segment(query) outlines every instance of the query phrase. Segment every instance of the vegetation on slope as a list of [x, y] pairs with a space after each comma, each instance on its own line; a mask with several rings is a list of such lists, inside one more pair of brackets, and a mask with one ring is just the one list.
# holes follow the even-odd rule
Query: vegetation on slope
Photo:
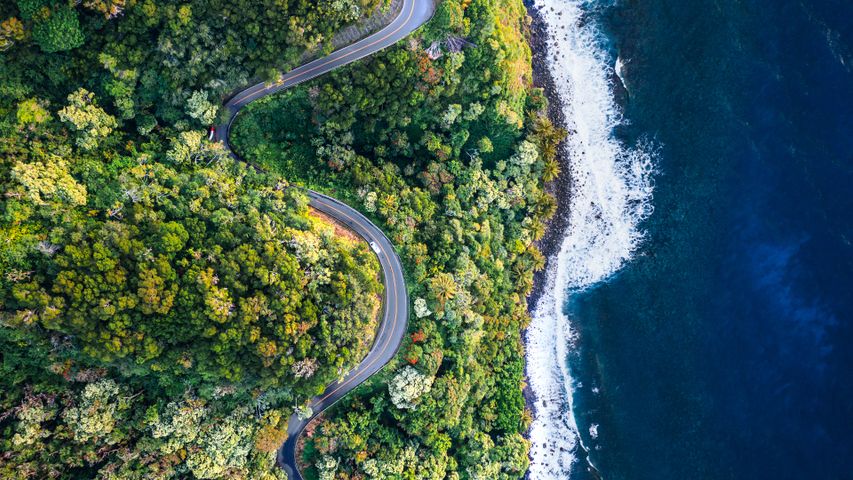
[[217, 116], [219, 94], [235, 87], [261, 67], [294, 60], [303, 49], [354, 16], [334, 13], [360, 2], [83, 1], [21, 0], [0, 5], [0, 128], [0, 346], [0, 478], [284, 478], [274, 464], [275, 451], [284, 439], [287, 418], [296, 407], [363, 357], [374, 334], [381, 287], [377, 260], [364, 243], [336, 235], [334, 226], [309, 213], [307, 197], [278, 175], [263, 173], [229, 159], [218, 145], [207, 142], [201, 128]]
[[[291, 410], [363, 354], [379, 287], [376, 264], [363, 245], [346, 242], [309, 215], [304, 196], [286, 182], [298, 181], [333, 192], [373, 217], [395, 243], [405, 263], [413, 301], [410, 333], [392, 367], [347, 398], [312, 432], [305, 449], [310, 474], [322, 478], [520, 478], [527, 466], [520, 331], [527, 321], [524, 298], [543, 259], [531, 242], [540, 237], [554, 206], [542, 183], [558, 173], [553, 153], [560, 134], [544, 117], [544, 97], [530, 85], [530, 53], [524, 40], [525, 14], [520, 0], [444, 0], [432, 22], [409, 41], [296, 90], [264, 101], [242, 116], [233, 139], [244, 154], [286, 175], [261, 173], [227, 160], [220, 149], [204, 140], [203, 128], [216, 120], [220, 97], [253, 77], [272, 78], [376, 1], [237, 0], [21, 0], [0, 4], [0, 237], [0, 322], [0, 478], [284, 478], [272, 462]], [[472, 44], [457, 52], [463, 38]]]
[[[243, 155], [313, 187], [332, 191], [374, 218], [398, 248], [406, 265], [413, 308], [409, 334], [396, 361], [378, 378], [354, 392], [308, 432], [304, 456], [309, 476], [325, 479], [344, 478], [514, 479], [522, 477], [527, 465], [527, 441], [521, 436], [527, 421], [521, 390], [523, 361], [520, 333], [528, 319], [524, 298], [532, 286], [532, 273], [544, 263], [533, 242], [543, 236], [545, 220], [554, 212], [554, 200], [543, 191], [544, 182], [559, 174], [554, 152], [562, 134], [546, 119], [543, 92], [530, 86], [530, 53], [524, 38], [526, 14], [520, 0], [444, 0], [433, 20], [409, 41], [304, 86], [251, 105], [235, 126], [233, 143]], [[462, 37], [473, 43], [460, 51], [451, 47]]]

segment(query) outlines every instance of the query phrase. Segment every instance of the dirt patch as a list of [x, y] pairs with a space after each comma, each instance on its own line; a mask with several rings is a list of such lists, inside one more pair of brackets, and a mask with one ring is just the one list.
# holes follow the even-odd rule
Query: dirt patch
[[368, 326], [366, 327], [366, 331], [370, 332], [373, 334], [363, 336], [359, 345], [359, 349], [365, 353], [361, 357], [365, 357], [369, 352], [374, 343], [378, 338], [379, 329], [381, 324], [382, 300], [382, 294], [378, 294], [372, 297], [376, 300], [372, 305], [371, 320]]
[[352, 230], [334, 218], [314, 208], [309, 206], [309, 215], [333, 226], [335, 235], [344, 238], [353, 242], [364, 242], [364, 239]]

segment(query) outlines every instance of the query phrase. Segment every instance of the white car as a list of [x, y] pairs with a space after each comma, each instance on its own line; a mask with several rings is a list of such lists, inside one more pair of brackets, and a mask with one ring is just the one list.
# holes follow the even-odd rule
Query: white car
[[377, 244], [376, 242], [371, 241], [369, 244], [371, 248], [377, 255], [381, 253], [381, 249], [380, 248]]

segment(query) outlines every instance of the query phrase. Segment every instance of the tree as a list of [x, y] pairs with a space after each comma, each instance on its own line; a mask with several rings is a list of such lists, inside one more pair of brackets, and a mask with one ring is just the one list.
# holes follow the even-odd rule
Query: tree
[[33, 38], [45, 53], [51, 53], [70, 50], [81, 46], [84, 42], [84, 37], [80, 25], [77, 12], [67, 5], [62, 5], [49, 12], [47, 17], [36, 21], [33, 28]]
[[16, 115], [18, 125], [37, 124], [43, 123], [51, 119], [51, 115], [44, 105], [44, 102], [34, 98], [19, 102]]
[[156, 118], [152, 115], [148, 114], [143, 114], [136, 117], [137, 131], [140, 135], [145, 136], [149, 135], [157, 126], [157, 122]]
[[222, 143], [212, 143], [207, 141], [205, 135], [200, 131], [185, 131], [179, 133], [178, 137], [171, 140], [171, 147], [167, 152], [166, 157], [172, 162], [178, 164], [187, 164], [191, 163], [195, 164], [208, 165], [214, 164], [227, 156]]
[[457, 285], [452, 275], [448, 273], [442, 272], [433, 277], [430, 281], [431, 292], [435, 296], [436, 300], [440, 303], [443, 309], [447, 301], [454, 297], [457, 291]]
[[127, 405], [120, 405], [119, 394], [121, 390], [114, 380], [104, 379], [86, 386], [76, 406], [66, 410], [63, 415], [65, 422], [73, 431], [75, 440], [79, 442], [87, 442], [104, 438], [111, 434], [123, 416], [121, 412], [127, 409]]
[[458, 0], [447, 0], [438, 4], [433, 20], [430, 24], [430, 33], [431, 38], [435, 38], [447, 33], [464, 33], [465, 20], [461, 3], [465, 3]]
[[218, 106], [209, 101], [207, 92], [200, 90], [195, 90], [187, 100], [186, 105], [186, 111], [189, 116], [197, 120], [204, 125], [211, 125], [216, 119], [218, 110]]
[[425, 299], [419, 297], [415, 299], [414, 304], [414, 313], [417, 318], [422, 318], [432, 314], [428, 307]]
[[462, 106], [458, 104], [449, 104], [444, 114], [442, 115], [441, 122], [442, 127], [449, 130], [459, 117], [462, 112]]
[[473, 121], [479, 118], [481, 114], [485, 111], [485, 107], [479, 102], [474, 102], [469, 105], [468, 109], [465, 113], [463, 118], [467, 121]]
[[210, 479], [221, 478], [229, 471], [240, 471], [246, 467], [252, 447], [253, 428], [244, 420], [248, 413], [244, 409], [240, 408], [221, 421], [211, 424], [201, 437], [195, 448], [190, 449], [186, 461], [187, 466], [195, 477], [201, 479]]
[[195, 442], [202, 430], [202, 422], [209, 416], [209, 411], [200, 400], [186, 399], [179, 402], [170, 402], [162, 412], [154, 412], [146, 422], [153, 438], [159, 440], [158, 451], [164, 454], [172, 454]]
[[561, 169], [559, 163], [554, 159], [549, 159], [544, 163], [543, 176], [543, 181], [549, 182], [555, 179], [560, 175]]
[[53, 154], [44, 163], [40, 162], [28, 163], [19, 162], [12, 168], [11, 177], [23, 187], [29, 200], [38, 205], [45, 205], [50, 202], [63, 203], [73, 206], [85, 205], [87, 201], [87, 188], [78, 182], [69, 174], [66, 160]]
[[369, 212], [376, 212], [376, 207], [377, 195], [375, 191], [371, 191], [366, 193], [364, 197], [364, 202], [365, 210]]
[[56, 418], [57, 408], [55, 401], [55, 396], [47, 395], [43, 394], [39, 395], [34, 395], [28, 392], [24, 401], [16, 410], [16, 415], [18, 422], [14, 432], [16, 432], [12, 438], [12, 443], [17, 446], [28, 446], [36, 444], [50, 435], [50, 431], [41, 425]]
[[316, 359], [310, 358], [306, 358], [293, 364], [292, 369], [293, 375], [297, 378], [309, 378], [314, 375], [318, 366]]
[[295, 413], [300, 420], [306, 420], [312, 417], [314, 413], [312, 408], [307, 402], [306, 404], [299, 406], [295, 409]]
[[485, 154], [490, 153], [494, 151], [493, 143], [488, 137], [484, 136], [478, 140], [477, 146], [480, 152]]
[[94, 94], [83, 88], [80, 88], [67, 97], [69, 104], [59, 112], [59, 118], [79, 134], [75, 143], [84, 150], [92, 150], [98, 147], [99, 141], [108, 136], [117, 125], [115, 118], [105, 112], [102, 108], [98, 107]]
[[334, 480], [337, 471], [338, 465], [338, 461], [333, 457], [329, 455], [324, 455], [321, 460], [317, 465], [318, 475], [319, 480]]
[[137, 69], [120, 69], [118, 66], [118, 60], [113, 56], [102, 52], [98, 57], [101, 63], [113, 76], [105, 80], [104, 87], [106, 91], [113, 99], [113, 103], [119, 111], [121, 118], [126, 119], [130, 119], [134, 117], [135, 113], [135, 107], [134, 94], [138, 76]]
[[415, 409], [421, 396], [430, 391], [433, 382], [433, 378], [425, 375], [412, 366], [406, 366], [399, 370], [392, 380], [388, 385], [389, 392], [393, 404], [400, 409]]
[[49, 5], [49, 0], [17, 0], [16, 3], [23, 19], [30, 20], [43, 9]]
[[191, 161], [204, 151], [204, 134], [199, 131], [187, 131], [180, 132], [177, 138], [172, 139], [171, 147], [167, 153], [167, 158], [174, 163], [178, 164], [187, 163]]
[[14, 17], [10, 17], [2, 22], [0, 25], [0, 52], [9, 49], [16, 42], [23, 40], [26, 36], [23, 24], [21, 21]]
[[273, 410], [264, 414], [262, 421], [263, 425], [256, 434], [255, 439], [255, 448], [259, 451], [267, 453], [272, 453], [277, 451], [287, 438], [287, 419], [282, 417], [281, 412], [277, 410]]
[[83, 3], [84, 7], [100, 13], [107, 19], [113, 18], [121, 14], [125, 5], [125, 0], [84, 0]]
[[524, 140], [519, 145], [516, 154], [511, 157], [512, 162], [520, 166], [528, 166], [534, 164], [539, 157], [538, 147], [531, 141]]

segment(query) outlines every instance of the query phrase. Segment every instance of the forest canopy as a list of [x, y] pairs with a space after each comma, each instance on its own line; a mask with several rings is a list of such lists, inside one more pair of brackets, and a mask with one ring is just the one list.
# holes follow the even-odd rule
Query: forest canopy
[[555, 207], [544, 186], [559, 173], [555, 150], [563, 134], [545, 116], [546, 102], [541, 90], [531, 87], [531, 54], [525, 38], [527, 17], [521, 1], [447, 0], [440, 3], [434, 19], [408, 41], [305, 85], [252, 104], [233, 126], [232, 143], [243, 156], [316, 189], [327, 190], [357, 206], [381, 225], [400, 252], [407, 272], [413, 305], [407, 337], [397, 358], [382, 374], [350, 396], [308, 429], [303, 458], [306, 473], [322, 478], [522, 479], [527, 467], [527, 442], [522, 435], [530, 418], [522, 396], [523, 356], [520, 333], [528, 321], [525, 298], [532, 285], [532, 274], [545, 263], [536, 246]]
[[234, 159], [204, 131], [220, 120], [222, 99], [253, 81], [271, 79], [327, 47], [334, 32], [389, 4], [386, 0], [18, 0], [0, 4], [0, 221], [0, 441], [0, 478], [286, 478], [274, 462], [291, 414], [365, 355], [375, 332], [382, 289], [377, 260], [363, 242], [348, 238], [310, 209], [302, 187], [327, 192], [367, 214], [388, 235], [403, 260], [411, 303], [408, 334], [393, 362], [308, 427], [301, 456], [306, 478], [518, 479], [528, 468], [521, 332], [528, 320], [525, 298], [544, 259], [535, 247], [555, 206], [544, 185], [559, 173], [554, 153], [562, 134], [547, 118], [544, 94], [532, 85], [526, 13], [520, 0], [442, 0], [429, 23], [395, 46], [301, 86], [251, 104], [235, 123], [232, 141], [238, 153], [261, 169]]
[[[251, 79], [259, 68], [292, 66], [302, 53], [375, 6], [375, 2], [219, 2], [22, 0], [0, 5], [0, 105], [0, 283], [0, 478], [220, 478], [228, 476], [284, 477], [274, 465], [274, 453], [287, 434], [284, 429], [292, 409], [352, 367], [367, 353], [375, 334], [382, 290], [378, 261], [365, 242], [336, 233], [341, 228], [310, 210], [306, 194], [278, 175], [269, 174], [232, 159], [219, 143], [209, 142], [202, 128], [217, 118], [221, 95]], [[222, 58], [203, 58], [207, 51], [222, 53]]]

